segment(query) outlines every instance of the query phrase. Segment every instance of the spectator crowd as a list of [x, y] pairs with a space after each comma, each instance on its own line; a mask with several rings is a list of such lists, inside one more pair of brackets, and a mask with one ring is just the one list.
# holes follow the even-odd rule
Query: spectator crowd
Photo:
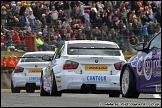
[[36, 41], [38, 50], [48, 50], [52, 46], [56, 47], [64, 41], [67, 40], [97, 40], [114, 41], [120, 46], [123, 51], [128, 51], [131, 45], [134, 45], [140, 42], [147, 42], [157, 33], [161, 30], [161, 1], [33, 1], [29, 3], [25, 1], [15, 1], [9, 2], [5, 1], [1, 2], [1, 47], [8, 44], [13, 43], [17, 49], [21, 49], [25, 50], [25, 36], [32, 36], [36, 37]]

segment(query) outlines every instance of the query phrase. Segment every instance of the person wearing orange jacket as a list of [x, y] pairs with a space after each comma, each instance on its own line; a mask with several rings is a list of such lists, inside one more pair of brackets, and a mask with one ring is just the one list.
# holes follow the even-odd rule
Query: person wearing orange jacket
[[13, 61], [11, 56], [8, 56], [8, 60], [6, 61], [7, 65], [7, 67], [14, 67], [15, 65]]
[[13, 57], [13, 61], [15, 65], [15, 68], [18, 62], [18, 60], [16, 56]]
[[1, 60], [1, 67], [6, 67], [7, 65], [6, 61], [6, 57], [2, 57], [4, 58]]

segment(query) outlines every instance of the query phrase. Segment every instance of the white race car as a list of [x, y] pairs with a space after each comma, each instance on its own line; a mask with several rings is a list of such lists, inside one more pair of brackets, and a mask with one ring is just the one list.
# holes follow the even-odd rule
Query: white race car
[[119, 80], [120, 76], [120, 72], [123, 64], [127, 62], [126, 61], [122, 52], [119, 47], [116, 43], [107, 41], [85, 40], [74, 40], [70, 41], [66, 41], [58, 47], [55, 54], [52, 59], [50, 56], [43, 56], [42, 59], [48, 61], [50, 61], [48, 66], [44, 68], [41, 74], [40, 85], [40, 96], [61, 96], [63, 92], [64, 93], [72, 93], [76, 92], [83, 93], [108, 93], [110, 98], [111, 97], [119, 97], [120, 95], [120, 84]]
[[50, 57], [52, 57], [53, 56], [55, 52], [53, 51], [38, 51], [36, 52], [29, 52], [25, 53], [21, 58], [20, 56], [20, 59], [16, 67], [15, 68], [12, 73], [11, 80], [11, 89], [12, 93], [20, 93], [20, 90], [24, 89], [29, 93], [33, 93], [35, 90], [41, 88], [39, 87], [40, 85], [40, 77], [42, 69], [43, 68], [47, 66], [49, 62], [47, 61], [42, 60], [41, 56], [48, 55]]

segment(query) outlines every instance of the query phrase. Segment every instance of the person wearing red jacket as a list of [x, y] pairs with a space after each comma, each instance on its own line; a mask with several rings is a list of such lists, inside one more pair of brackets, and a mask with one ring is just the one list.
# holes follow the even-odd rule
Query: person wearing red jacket
[[19, 33], [15, 31], [15, 34], [12, 38], [12, 42], [13, 40], [16, 44], [20, 44], [21, 42], [20, 36], [17, 34]]

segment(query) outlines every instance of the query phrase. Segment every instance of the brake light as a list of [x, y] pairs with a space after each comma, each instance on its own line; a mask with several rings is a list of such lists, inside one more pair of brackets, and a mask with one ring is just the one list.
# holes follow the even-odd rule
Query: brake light
[[24, 68], [20, 67], [17, 66], [16, 68], [15, 66], [14, 73], [20, 73], [24, 71]]
[[117, 62], [119, 63], [115, 63], [114, 66], [116, 70], [121, 70], [123, 65], [123, 62]]
[[69, 60], [67, 60], [63, 66], [64, 71], [65, 70], [72, 69], [77, 69], [79, 64], [79, 63]]

